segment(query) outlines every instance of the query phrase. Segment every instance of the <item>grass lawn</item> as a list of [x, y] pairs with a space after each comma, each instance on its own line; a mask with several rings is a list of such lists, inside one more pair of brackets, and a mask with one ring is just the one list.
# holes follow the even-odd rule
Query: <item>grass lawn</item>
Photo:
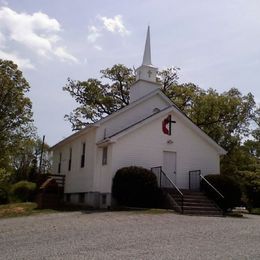
[[117, 211], [128, 212], [130, 214], [145, 214], [158, 215], [168, 213], [177, 213], [173, 210], [168, 209], [150, 208], [145, 208], [127, 207], [122, 207], [118, 208], [112, 209], [112, 211]]
[[30, 202], [26, 202], [24, 203], [13, 203], [4, 205], [0, 205], [0, 219], [3, 218], [13, 217], [24, 216], [33, 215], [31, 214], [48, 213], [57, 212], [57, 211], [50, 209], [36, 209], [38, 204]]
[[[13, 203], [4, 205], [0, 205], [0, 219], [3, 218], [26, 216], [38, 214], [43, 213], [50, 213], [71, 211], [75, 211], [82, 210], [82, 208], [69, 206], [70, 207], [64, 207], [57, 210], [49, 209], [37, 209], [37, 204], [32, 202], [26, 202], [22, 203]], [[125, 208], [121, 211], [129, 211], [130, 214], [148, 214], [155, 215], [160, 214], [171, 213], [174, 211], [163, 209], [145, 209], [129, 208], [125, 209]]]
[[[26, 202], [22, 203], [13, 203], [4, 205], [0, 205], [0, 219], [3, 218], [26, 216], [38, 214], [49, 213], [53, 213], [61, 211], [69, 211], [80, 210], [80, 209], [76, 207], [77, 208], [70, 207], [66, 208], [66, 207], [58, 210], [48, 209], [37, 209], [37, 204], [32, 202]], [[129, 211], [130, 214], [146, 214], [157, 215], [168, 213], [172, 213], [175, 211], [163, 209], [147, 209], [125, 208], [121, 210], [124, 211]], [[251, 214], [255, 214], [260, 215], [260, 208], [256, 208], [252, 209]], [[240, 213], [231, 213], [227, 216], [234, 217], [241, 217], [244, 216]]]
[[159, 214], [159, 215], [167, 213], [174, 213], [172, 212], [176, 213], [172, 210], [160, 209], [156, 209], [152, 208], [150, 209], [146, 209], [136, 210], [134, 209], [130, 211], [130, 213], [137, 214], [148, 214], [155, 215]]

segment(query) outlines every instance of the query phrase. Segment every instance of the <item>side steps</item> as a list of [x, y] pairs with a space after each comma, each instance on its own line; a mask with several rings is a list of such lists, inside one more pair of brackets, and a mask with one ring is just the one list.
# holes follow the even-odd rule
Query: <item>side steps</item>
[[223, 213], [221, 209], [217, 207], [215, 203], [208, 198], [204, 193], [195, 191], [186, 190], [182, 190], [182, 192], [184, 196], [183, 209], [183, 213], [185, 214], [196, 215], [217, 216], [223, 216]]

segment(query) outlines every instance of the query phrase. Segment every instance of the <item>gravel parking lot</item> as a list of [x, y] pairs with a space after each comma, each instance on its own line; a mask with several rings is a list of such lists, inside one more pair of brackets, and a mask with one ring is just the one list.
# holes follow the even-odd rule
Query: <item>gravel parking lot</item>
[[211, 259], [260, 259], [260, 216], [247, 215], [243, 218], [235, 218], [184, 216], [171, 213], [159, 214], [151, 214], [131, 212], [112, 212], [94, 213], [68, 212], [7, 219], [0, 220], [0, 259], [103, 259]]

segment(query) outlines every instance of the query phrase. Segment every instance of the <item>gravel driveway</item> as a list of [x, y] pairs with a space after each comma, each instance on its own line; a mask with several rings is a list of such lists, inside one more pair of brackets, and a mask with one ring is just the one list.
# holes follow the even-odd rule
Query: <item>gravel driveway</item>
[[129, 212], [116, 212], [94, 213], [70, 212], [68, 213], [57, 213], [0, 220], [0, 259], [83, 259], [178, 259], [260, 259], [260, 216], [247, 215], [243, 218], [201, 217], [191, 216], [184, 216], [171, 213], [159, 214], [149, 214]]

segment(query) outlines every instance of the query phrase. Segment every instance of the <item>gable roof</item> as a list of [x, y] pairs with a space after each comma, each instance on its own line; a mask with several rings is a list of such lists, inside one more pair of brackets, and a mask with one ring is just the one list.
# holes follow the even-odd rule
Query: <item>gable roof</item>
[[171, 106], [169, 106], [161, 110], [156, 113], [150, 115], [145, 118], [144, 118], [137, 122], [132, 124], [133, 125], [128, 126], [125, 128], [115, 133], [108, 137], [111, 138], [115, 136], [117, 136], [123, 133], [128, 130], [132, 129], [133, 127], [137, 126], [142, 123], [148, 121], [148, 119], [152, 119], [153, 120], [166, 113], [172, 111]]
[[131, 132], [132, 132], [142, 126], [149, 123], [150, 122], [172, 111], [172, 106], [169, 106], [163, 109], [140, 120], [115, 133], [114, 133], [108, 137], [97, 142], [97, 145], [102, 146], [105, 144], [114, 142], [119, 138]]
[[83, 135], [88, 132], [92, 129], [97, 128], [95, 127], [98, 127], [93, 124], [90, 124], [88, 125], [82, 129], [78, 131], [63, 139], [51, 147], [50, 150], [52, 150], [58, 147], [59, 146], [66, 144], [68, 142], [72, 141], [77, 138]]
[[227, 153], [225, 149], [224, 149], [219, 145], [207, 134], [199, 127], [183, 112], [164, 94], [160, 91], [161, 92], [161, 96], [165, 98], [170, 104], [170, 105], [164, 109], [145, 118], [121, 130], [102, 140], [98, 142], [97, 141], [97, 145], [101, 145], [101, 146], [106, 143], [109, 143], [114, 142], [119, 138], [130, 133], [135, 130], [144, 125], [170, 112], [174, 112], [194, 131], [200, 136], [207, 142], [214, 147], [217, 152], [221, 155], [223, 155]]
[[[100, 124], [109, 120], [112, 118], [113, 118], [128, 110], [129, 110], [141, 103], [147, 100], [153, 96], [158, 95], [170, 105], [172, 104], [172, 102], [168, 97], [164, 95], [160, 89], [155, 89], [157, 90], [154, 90], [142, 97], [134, 101], [126, 106], [103, 118], [96, 122], [95, 124]], [[154, 83], [148, 82], [152, 84]]]

